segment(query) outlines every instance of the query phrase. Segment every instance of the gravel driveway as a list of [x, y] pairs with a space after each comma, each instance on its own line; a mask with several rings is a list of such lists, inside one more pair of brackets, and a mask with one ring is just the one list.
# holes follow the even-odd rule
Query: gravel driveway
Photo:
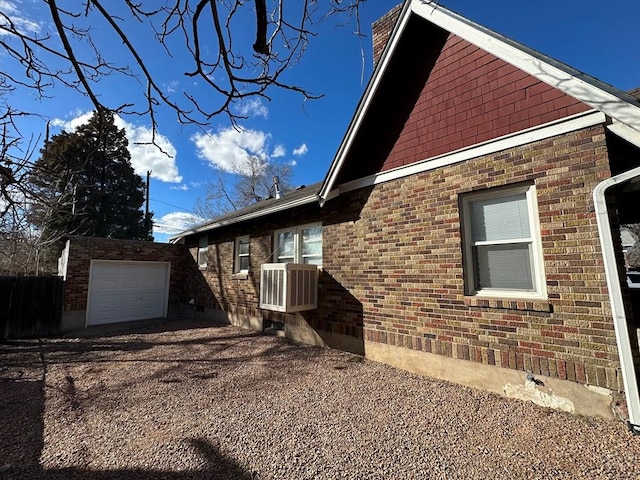
[[281, 339], [231, 327], [192, 321], [175, 322], [84, 338], [15, 342], [0, 346], [0, 478], [91, 479], [421, 479], [433, 478], [506, 479], [617, 479], [640, 478], [640, 437], [633, 437], [623, 423], [579, 417], [405, 372], [337, 351], [293, 344]]

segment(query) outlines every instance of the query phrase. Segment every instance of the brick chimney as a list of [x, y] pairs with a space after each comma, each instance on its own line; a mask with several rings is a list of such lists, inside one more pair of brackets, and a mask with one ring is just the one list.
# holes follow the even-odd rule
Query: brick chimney
[[399, 4], [372, 24], [373, 58], [374, 67], [376, 65], [389, 38], [402, 9], [403, 4]]

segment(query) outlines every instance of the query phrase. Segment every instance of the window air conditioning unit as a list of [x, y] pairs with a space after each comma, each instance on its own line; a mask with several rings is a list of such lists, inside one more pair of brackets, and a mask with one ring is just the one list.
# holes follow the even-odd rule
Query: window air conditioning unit
[[316, 309], [318, 292], [318, 269], [316, 265], [285, 263], [271, 263], [261, 265], [260, 300], [260, 309], [289, 313]]

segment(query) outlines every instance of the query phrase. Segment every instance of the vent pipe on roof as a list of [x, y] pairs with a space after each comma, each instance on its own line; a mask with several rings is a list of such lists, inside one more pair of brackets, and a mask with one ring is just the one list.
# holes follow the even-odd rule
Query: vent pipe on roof
[[282, 198], [282, 193], [280, 189], [279, 181], [279, 177], [278, 176], [274, 176], [273, 178], [273, 182], [274, 194], [275, 199], [279, 199]]

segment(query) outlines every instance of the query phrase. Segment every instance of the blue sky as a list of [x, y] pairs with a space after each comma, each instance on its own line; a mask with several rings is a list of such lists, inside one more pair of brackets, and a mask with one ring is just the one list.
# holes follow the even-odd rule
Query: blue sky
[[[226, 115], [215, 118], [205, 130], [176, 124], [174, 115], [164, 111], [158, 118], [158, 141], [172, 157], [167, 157], [151, 147], [132, 145], [137, 141], [149, 139], [149, 122], [137, 117], [122, 118], [121, 126], [126, 128], [132, 147], [132, 162], [137, 172], [143, 175], [152, 169], [150, 204], [157, 224], [154, 234], [157, 241], [167, 241], [168, 237], [187, 227], [196, 199], [204, 194], [203, 184], [228, 170], [246, 154], [256, 154], [267, 161], [279, 161], [293, 164], [293, 185], [309, 184], [323, 179], [369, 78], [372, 66], [370, 24], [397, 4], [399, 0], [368, 0], [361, 8], [361, 26], [367, 37], [360, 40], [352, 34], [354, 26], [338, 27], [335, 19], [324, 20], [317, 27], [318, 35], [313, 38], [301, 61], [287, 72], [287, 80], [323, 97], [318, 100], [303, 102], [300, 96], [288, 91], [270, 91], [271, 101], [253, 99], [237, 106], [250, 117], [239, 122], [245, 131], [235, 131]], [[474, 21], [624, 90], [640, 86], [640, 32], [637, 22], [640, 11], [640, 3], [629, 0], [611, 0], [605, 3], [593, 0], [572, 0], [525, 2], [498, 0], [479, 2], [475, 0], [442, 0], [440, 4]], [[41, 114], [59, 128], [71, 129], [85, 118], [92, 107], [87, 99], [57, 85], [50, 98], [37, 101], [19, 91], [11, 102], [16, 106], [25, 105]], [[0, 0], [0, 11], [34, 25], [40, 32], [50, 31], [41, 0]], [[170, 92], [179, 87], [196, 90], [202, 87], [197, 84], [186, 85], [183, 73], [191, 67], [178, 57], [170, 64], [158, 65], [163, 88]], [[115, 102], [124, 96], [125, 87], [117, 81], [101, 83], [102, 99]], [[135, 38], [146, 52], [158, 46], [141, 31]], [[23, 127], [23, 134], [42, 134], [42, 122]], [[11, 67], [0, 52], [1, 71]], [[118, 56], [118, 45], [109, 45], [109, 54]], [[246, 41], [253, 41], [253, 31], [248, 30]], [[363, 72], [361, 48], [365, 55]]]

